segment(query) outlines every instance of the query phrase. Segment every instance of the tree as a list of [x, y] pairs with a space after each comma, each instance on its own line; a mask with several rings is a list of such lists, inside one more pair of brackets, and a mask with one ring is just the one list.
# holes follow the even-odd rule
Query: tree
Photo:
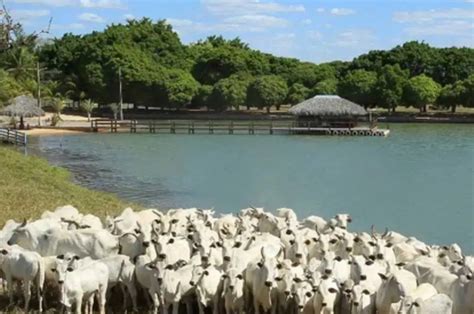
[[9, 100], [24, 93], [24, 91], [21, 85], [12, 77], [5, 71], [0, 69], [0, 107]]
[[288, 88], [285, 81], [281, 77], [273, 75], [267, 76], [262, 76], [255, 79], [249, 86], [247, 93], [247, 103], [250, 105], [255, 106], [259, 108], [266, 108], [269, 113], [272, 106], [276, 106], [277, 110], [279, 110], [280, 106], [284, 101], [286, 99]]
[[198, 108], [207, 107], [207, 108], [211, 107], [211, 97], [213, 89], [213, 86], [209, 85], [200, 85], [193, 99], [192, 100], [192, 106], [196, 108]]
[[387, 65], [383, 66], [378, 75], [377, 82], [375, 88], [377, 100], [377, 105], [381, 107], [386, 108], [391, 112], [395, 112], [396, 107], [402, 103], [403, 91], [408, 78], [408, 71], [402, 70], [398, 64], [393, 66], [391, 65]]
[[212, 99], [215, 104], [216, 108], [225, 110], [225, 109], [230, 107], [239, 110], [240, 106], [244, 105], [246, 101], [247, 91], [248, 86], [250, 81], [239, 76], [235, 75], [228, 78], [221, 80], [214, 85], [213, 90], [213, 95]]
[[165, 91], [167, 98], [167, 105], [172, 108], [180, 109], [191, 103], [193, 98], [197, 92], [199, 86], [195, 79], [192, 77], [190, 73], [180, 70], [169, 70], [166, 75], [165, 84]]
[[435, 102], [440, 92], [441, 88], [435, 81], [426, 75], [423, 74], [418, 76], [413, 77], [409, 80], [405, 86], [403, 99], [406, 105], [411, 105], [415, 107], [420, 109], [420, 112], [426, 112], [426, 106]]
[[326, 79], [319, 82], [313, 87], [312, 92], [313, 95], [332, 95], [337, 94], [337, 89], [338, 83], [337, 79], [333, 78], [328, 78], [330, 79]]
[[86, 112], [88, 117], [88, 121], [92, 120], [91, 119], [91, 114], [94, 108], [95, 109], [97, 107], [97, 103], [93, 102], [91, 99], [87, 99], [83, 101], [82, 100], [80, 107], [81, 105], [81, 109]]
[[376, 101], [375, 92], [375, 85], [377, 81], [377, 75], [375, 72], [363, 70], [355, 70], [348, 73], [339, 83], [338, 89], [340, 96], [348, 99], [362, 105], [366, 108], [375, 105]]
[[56, 126], [60, 121], [62, 121], [61, 115], [60, 115], [62, 111], [66, 106], [66, 100], [64, 99], [59, 95], [56, 96], [58, 97], [55, 97], [51, 98], [50, 102], [50, 106], [54, 113], [52, 118], [51, 123], [52, 126]]
[[305, 100], [309, 97], [310, 91], [311, 90], [307, 88], [303, 85], [299, 83], [295, 83], [289, 88], [288, 93], [286, 100], [286, 102], [292, 105], [298, 104], [299, 103]]
[[464, 92], [461, 96], [461, 101], [464, 107], [474, 107], [474, 74], [472, 74], [468, 76], [468, 78], [463, 81], [464, 88]]
[[463, 103], [463, 96], [467, 92], [463, 81], [458, 81], [454, 84], [449, 84], [444, 86], [441, 90], [438, 98], [436, 102], [439, 105], [444, 107], [451, 108], [451, 112], [456, 112], [456, 106]]

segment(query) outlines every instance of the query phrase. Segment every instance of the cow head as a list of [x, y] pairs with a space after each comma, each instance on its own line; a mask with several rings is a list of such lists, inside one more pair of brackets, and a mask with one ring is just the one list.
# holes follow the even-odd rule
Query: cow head
[[363, 309], [364, 309], [369, 306], [370, 306], [371, 302], [372, 302], [371, 297], [372, 294], [368, 288], [363, 285], [358, 284], [353, 287], [351, 291], [351, 305], [355, 310], [356, 313], [362, 313]]
[[302, 281], [298, 280], [293, 283], [291, 290], [292, 288], [292, 294], [294, 298], [294, 300], [297, 306], [297, 313], [303, 313], [304, 310], [307, 304], [309, 304], [312, 299], [314, 294], [312, 285], [307, 281], [302, 280]]
[[27, 226], [27, 222], [25, 218], [22, 224], [18, 226], [13, 230], [12, 235], [8, 241], [7, 242], [8, 245], [18, 245], [26, 249], [32, 249], [32, 241], [34, 241], [35, 240], [32, 235]]

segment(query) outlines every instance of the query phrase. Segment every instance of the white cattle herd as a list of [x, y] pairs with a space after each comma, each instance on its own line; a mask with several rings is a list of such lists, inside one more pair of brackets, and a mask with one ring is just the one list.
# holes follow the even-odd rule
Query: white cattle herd
[[130, 207], [115, 217], [107, 216], [104, 222], [92, 215], [83, 215], [71, 206], [64, 206], [44, 213], [39, 220], [20, 223], [10, 220], [0, 232], [0, 265], [2, 280], [12, 303], [19, 288], [28, 311], [32, 290], [37, 294], [39, 312], [49, 303], [68, 311], [91, 313], [95, 310], [112, 312], [111, 307], [143, 312], [178, 313], [286, 313], [474, 313], [474, 257], [464, 255], [458, 245], [442, 246], [428, 245], [412, 237], [407, 237], [393, 231], [377, 232], [374, 227], [370, 232], [351, 232], [347, 230], [352, 218], [346, 214], [339, 214], [327, 221], [317, 216], [311, 216], [299, 221], [293, 209], [280, 208], [273, 214], [254, 207], [241, 210], [239, 214], [214, 215], [214, 211], [206, 209], [172, 209], [165, 212], [153, 209], [134, 212]]

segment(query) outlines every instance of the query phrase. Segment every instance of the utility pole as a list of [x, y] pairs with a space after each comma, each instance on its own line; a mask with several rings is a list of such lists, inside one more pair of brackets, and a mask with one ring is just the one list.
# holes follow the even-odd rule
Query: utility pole
[[123, 113], [123, 102], [122, 85], [122, 74], [121, 67], [119, 67], [119, 115], [121, 122], [124, 118]]
[[[38, 60], [37, 65], [36, 71], [37, 73], [37, 101], [38, 107], [40, 110], [42, 106], [41, 101], [41, 80], [40, 65]], [[38, 126], [41, 126], [41, 115], [39, 115], [38, 120]]]

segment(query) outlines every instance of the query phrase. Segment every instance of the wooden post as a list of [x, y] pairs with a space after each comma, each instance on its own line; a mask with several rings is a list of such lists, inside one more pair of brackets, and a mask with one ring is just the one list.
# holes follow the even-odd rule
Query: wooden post
[[173, 134], [177, 133], [176, 132], [175, 128], [175, 124], [174, 120], [171, 124], [170, 132]]
[[191, 122], [192, 126], [192, 134], [195, 134], [195, 130], [194, 121]]
[[124, 118], [123, 113], [123, 101], [122, 84], [122, 74], [121, 67], [119, 67], [119, 117], [122, 122]]
[[273, 133], [273, 120], [270, 120], [270, 129], [269, 132], [271, 136]]
[[[38, 61], [37, 64], [37, 98], [38, 96], [37, 101], [38, 107], [40, 110], [42, 105], [41, 102], [41, 83], [40, 66]], [[41, 115], [39, 115], [38, 118], [38, 126], [41, 126]]]
[[234, 133], [233, 126], [233, 122], [231, 119], [229, 126], [229, 134], [233, 134]]
[[213, 134], [214, 133], [213, 124], [211, 120], [208, 121], [209, 125], [209, 134]]

